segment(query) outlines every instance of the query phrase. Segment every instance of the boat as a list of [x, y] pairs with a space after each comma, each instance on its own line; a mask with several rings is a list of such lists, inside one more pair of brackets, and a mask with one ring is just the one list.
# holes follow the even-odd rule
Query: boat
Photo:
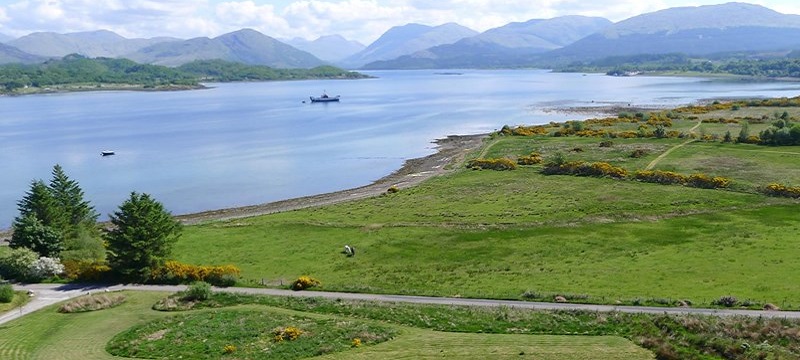
[[339, 95], [334, 96], [330, 96], [325, 93], [318, 97], [311, 96], [309, 100], [313, 103], [318, 102], [337, 102], [341, 99]]
[[108, 156], [115, 155], [115, 151], [111, 150], [103, 150], [105, 151], [101, 151], [101, 156]]

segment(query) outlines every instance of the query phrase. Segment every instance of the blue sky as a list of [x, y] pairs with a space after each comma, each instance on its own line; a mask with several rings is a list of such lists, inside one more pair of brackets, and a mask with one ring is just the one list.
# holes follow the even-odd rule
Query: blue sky
[[[202, 0], [0, 0], [0, 33], [16, 37], [39, 31], [50, 31], [62, 33], [103, 29], [111, 30], [129, 38], [138, 37], [170, 36], [184, 38], [203, 36], [213, 37], [243, 28], [252, 28], [274, 37], [283, 39], [295, 37], [314, 39], [323, 35], [338, 34], [368, 45], [392, 26], [403, 25], [411, 22], [432, 25], [455, 22], [481, 32], [510, 22], [569, 15], [601, 16], [614, 21], [620, 21], [639, 14], [672, 7], [717, 4], [725, 1], [683, 0], [509, 0], [501, 1], [479, 0]], [[762, 5], [783, 13], [800, 14], [800, 0], [754, 0], [748, 2]]]

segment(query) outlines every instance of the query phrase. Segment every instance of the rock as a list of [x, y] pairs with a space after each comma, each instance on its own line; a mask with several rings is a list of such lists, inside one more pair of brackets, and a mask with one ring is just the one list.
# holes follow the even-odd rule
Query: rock
[[567, 301], [567, 299], [565, 297], [561, 296], [557, 296], [553, 299], [557, 302], [560, 303], [566, 303]]
[[768, 303], [764, 305], [763, 310], [766, 311], [779, 311], [780, 309], [779, 307], [773, 304], [769, 303]]

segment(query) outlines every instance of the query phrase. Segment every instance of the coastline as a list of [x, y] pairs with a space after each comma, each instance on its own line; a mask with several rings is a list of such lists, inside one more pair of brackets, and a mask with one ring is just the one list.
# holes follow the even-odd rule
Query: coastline
[[[448, 166], [462, 161], [468, 153], [480, 147], [490, 133], [469, 135], [451, 135], [431, 142], [437, 145], [435, 154], [423, 157], [406, 160], [401, 168], [365, 186], [326, 193], [294, 198], [259, 204], [211, 210], [173, 216], [184, 225], [192, 225], [206, 222], [238, 219], [332, 204], [378, 196], [385, 193], [389, 187], [394, 186], [400, 189], [409, 188], [433, 177], [453, 171]], [[0, 245], [7, 245], [11, 235], [11, 228], [0, 229]]]
[[227, 220], [257, 216], [332, 204], [378, 196], [385, 193], [389, 187], [395, 186], [400, 189], [409, 188], [431, 178], [451, 171], [448, 165], [460, 162], [470, 152], [480, 147], [489, 134], [478, 134], [474, 135], [454, 135], [432, 141], [437, 145], [437, 151], [433, 154], [423, 157], [406, 160], [401, 168], [365, 186], [332, 192], [253, 205], [213, 210], [174, 216], [182, 223], [186, 225], [192, 225], [212, 221]]

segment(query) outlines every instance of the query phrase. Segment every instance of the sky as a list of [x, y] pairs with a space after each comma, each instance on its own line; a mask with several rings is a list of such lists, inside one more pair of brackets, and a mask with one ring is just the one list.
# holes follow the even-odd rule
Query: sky
[[[565, 15], [601, 16], [615, 22], [640, 14], [672, 7], [719, 4], [726, 1], [656, 0], [509, 0], [501, 1], [479, 0], [203, 0], [0, 0], [0, 34], [15, 37], [43, 31], [65, 33], [106, 29], [129, 38], [147, 38], [159, 36], [169, 36], [186, 39], [200, 36], [213, 37], [244, 28], [250, 28], [279, 39], [303, 38], [313, 40], [320, 36], [336, 34], [368, 45], [391, 27], [414, 23], [433, 26], [454, 22], [481, 32], [510, 22], [552, 18]], [[746, 2], [762, 5], [785, 14], [800, 14], [800, 0], [752, 0]]]

